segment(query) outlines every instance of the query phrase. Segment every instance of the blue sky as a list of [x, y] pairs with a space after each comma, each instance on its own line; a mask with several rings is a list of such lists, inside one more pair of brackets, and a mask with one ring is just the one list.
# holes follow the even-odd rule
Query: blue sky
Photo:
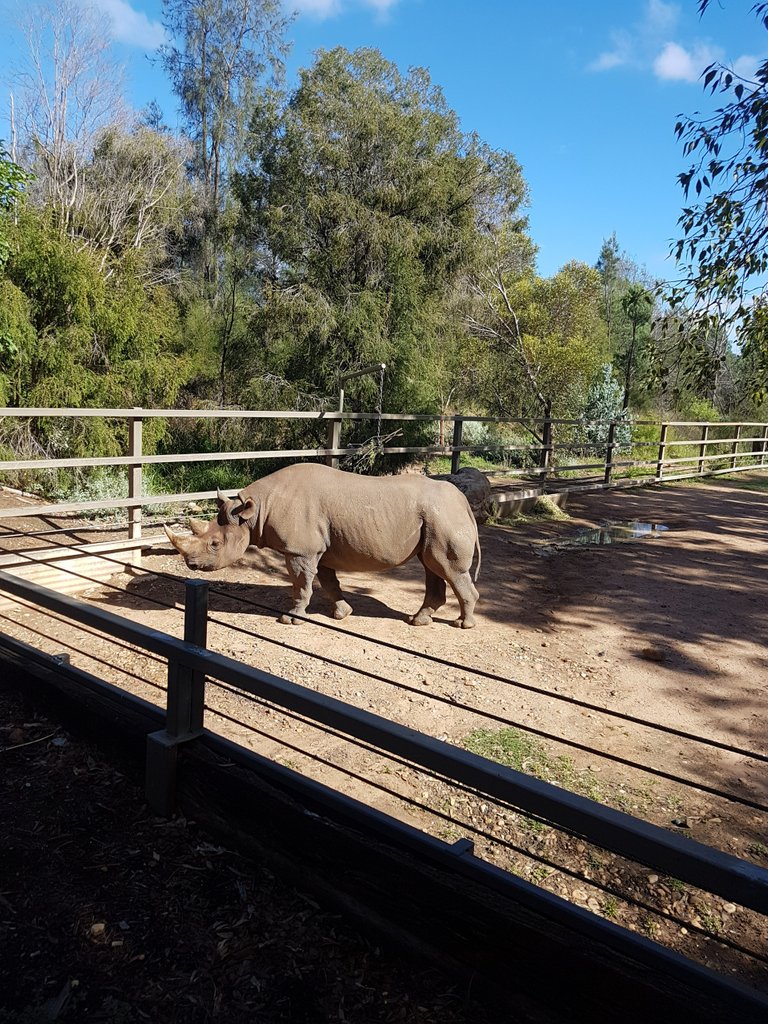
[[[673, 129], [678, 115], [706, 109], [713, 104], [702, 92], [699, 75], [706, 64], [718, 58], [747, 76], [765, 54], [768, 37], [749, 10], [752, 0], [716, 0], [704, 18], [699, 18], [697, 0], [666, 3], [661, 0], [541, 0], [537, 3], [506, 0], [312, 0], [292, 0], [298, 14], [288, 33], [294, 44], [288, 67], [293, 81], [298, 68], [311, 63], [313, 51], [337, 46], [375, 46], [402, 68], [425, 66], [461, 119], [463, 129], [475, 131], [492, 146], [511, 150], [520, 162], [531, 192], [530, 223], [541, 274], [550, 275], [571, 258], [594, 264], [603, 240], [615, 230], [621, 246], [656, 277], [674, 277], [674, 266], [666, 259], [683, 199], [675, 177], [685, 166]], [[126, 64], [129, 100], [138, 108], [156, 98], [170, 123], [175, 124], [175, 104], [160, 67], [147, 57], [163, 38], [159, 0], [94, 0], [110, 22], [116, 59]], [[0, 78], [18, 55], [20, 42], [10, 26], [0, 41]], [[12, 24], [13, 0], [0, 0], [6, 26]], [[7, 119], [0, 115], [0, 136], [8, 137]]]

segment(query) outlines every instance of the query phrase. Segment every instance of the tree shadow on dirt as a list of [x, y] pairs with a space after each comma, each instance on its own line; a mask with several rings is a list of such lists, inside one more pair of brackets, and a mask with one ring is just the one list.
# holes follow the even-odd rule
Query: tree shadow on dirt
[[[764, 644], [768, 638], [764, 608], [768, 599], [768, 500], [764, 493], [705, 487], [650, 488], [573, 499], [569, 508], [571, 521], [509, 530], [483, 529], [485, 587], [482, 613], [496, 623], [533, 623], [551, 633], [576, 631], [588, 647], [590, 631], [603, 638], [607, 627], [620, 636], [624, 652], [648, 664], [648, 671], [669, 676], [669, 685], [657, 691], [679, 702], [681, 689], [691, 693], [685, 700], [699, 709], [699, 714], [727, 732], [757, 740], [759, 719], [765, 712], [764, 698], [756, 684], [751, 685], [742, 666], [732, 664], [738, 652], [744, 658], [746, 644]], [[536, 555], [531, 541], [567, 538], [580, 528], [607, 520], [636, 520], [670, 524], [670, 531], [653, 540], [564, 550], [545, 558]], [[765, 673], [768, 661], [755, 654], [747, 662]]]

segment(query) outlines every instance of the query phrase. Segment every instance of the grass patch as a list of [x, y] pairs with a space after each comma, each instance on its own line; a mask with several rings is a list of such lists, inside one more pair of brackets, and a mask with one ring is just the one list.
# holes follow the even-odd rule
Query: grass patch
[[530, 509], [525, 512], [518, 512], [502, 517], [497, 512], [489, 517], [487, 525], [496, 526], [512, 526], [545, 521], [565, 521], [571, 518], [567, 512], [555, 503], [549, 495], [542, 495], [537, 499]]
[[599, 799], [599, 788], [589, 773], [578, 773], [571, 758], [563, 755], [551, 755], [537, 738], [515, 728], [504, 728], [497, 731], [481, 729], [475, 730], [466, 736], [461, 743], [471, 752], [506, 766], [594, 799]]

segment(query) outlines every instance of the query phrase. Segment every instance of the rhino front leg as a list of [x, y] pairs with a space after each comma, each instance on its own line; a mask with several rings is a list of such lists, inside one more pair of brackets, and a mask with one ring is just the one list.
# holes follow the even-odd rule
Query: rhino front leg
[[334, 570], [321, 564], [318, 567], [317, 573], [319, 581], [325, 593], [334, 605], [333, 615], [335, 619], [340, 620], [346, 617], [352, 612], [352, 608], [344, 598], [340, 586], [338, 579]]
[[[444, 605], [446, 597], [446, 584], [445, 580], [432, 571], [425, 564], [426, 580], [425, 596], [420, 610], [408, 620], [413, 625], [429, 625], [432, 621], [433, 614]], [[423, 560], [419, 554], [419, 558], [424, 565]]]
[[285, 561], [287, 570], [291, 581], [293, 598], [293, 605], [288, 613], [281, 615], [278, 621], [284, 624], [298, 624], [301, 620], [293, 617], [297, 615], [305, 615], [312, 595], [313, 580], [317, 572], [317, 557], [297, 556], [286, 555]]

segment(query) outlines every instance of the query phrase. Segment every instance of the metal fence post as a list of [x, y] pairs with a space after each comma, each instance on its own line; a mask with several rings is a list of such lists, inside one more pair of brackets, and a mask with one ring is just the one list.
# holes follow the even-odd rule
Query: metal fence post
[[661, 480], [663, 475], [663, 469], [664, 465], [667, 440], [668, 424], [664, 423], [661, 425], [659, 447], [657, 461], [656, 479]]
[[740, 441], [742, 429], [742, 425], [740, 423], [736, 429], [736, 436], [733, 444], [732, 451], [731, 468], [732, 470], [736, 469], [738, 460], [738, 448]]
[[459, 471], [461, 453], [459, 449], [462, 443], [463, 429], [464, 420], [460, 417], [454, 417], [454, 426], [452, 446], [451, 469], [452, 475]]
[[762, 443], [761, 455], [760, 464], [761, 466], [765, 464], [767, 444], [768, 444], [768, 426], [763, 428]]
[[[140, 458], [143, 453], [143, 419], [139, 415], [128, 420], [129, 441], [129, 456]], [[142, 494], [142, 463], [128, 465], [128, 498], [140, 498]], [[137, 539], [141, 537], [142, 525], [141, 521], [142, 513], [142, 506], [140, 501], [138, 504], [129, 506], [128, 511], [128, 539]]]
[[[340, 439], [342, 423], [340, 417], [339, 419], [328, 420], [326, 430], [326, 448], [333, 450], [340, 448]], [[339, 457], [326, 454], [325, 463], [335, 469], [339, 467]]]
[[[201, 736], [204, 724], [205, 675], [169, 659], [166, 722], [166, 728], [147, 737], [145, 792], [148, 803], [157, 815], [170, 817], [176, 803], [176, 789], [178, 745]], [[185, 586], [184, 641], [204, 648], [207, 642], [208, 582], [201, 580], [187, 580]]]
[[704, 465], [706, 458], [708, 437], [709, 435], [709, 423], [703, 425], [700, 447], [698, 466], [697, 471], [699, 476], [704, 474]]
[[605, 460], [604, 485], [609, 486], [611, 481], [613, 466], [613, 456], [615, 440], [616, 421], [612, 420], [609, 425], [606, 445]]

